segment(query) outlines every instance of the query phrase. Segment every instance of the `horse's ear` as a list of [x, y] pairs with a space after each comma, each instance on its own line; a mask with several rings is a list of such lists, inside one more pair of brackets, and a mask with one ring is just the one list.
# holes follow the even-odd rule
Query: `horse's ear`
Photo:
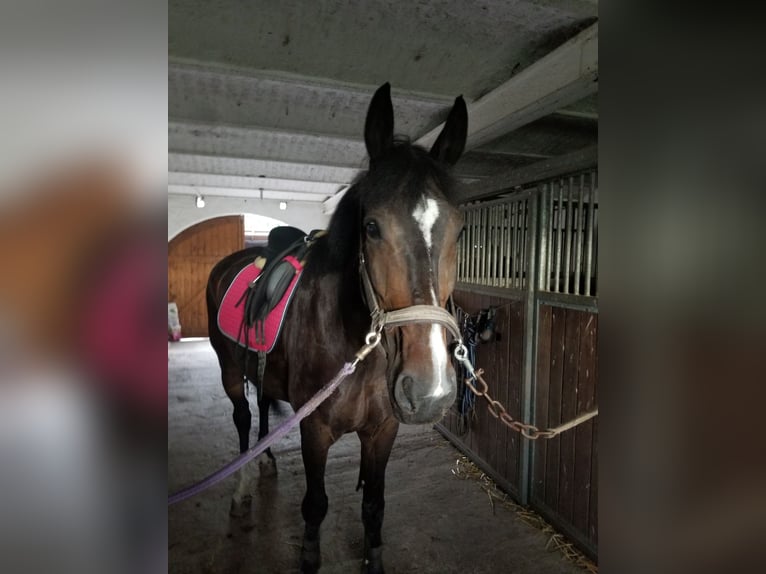
[[393, 145], [394, 118], [390, 92], [390, 84], [386, 81], [375, 93], [371, 101], [366, 118], [364, 135], [366, 147], [371, 161], [372, 162], [384, 155]]
[[455, 100], [453, 107], [449, 114], [444, 127], [430, 150], [430, 154], [433, 158], [451, 165], [456, 163], [464, 150], [466, 141], [468, 120], [466, 104], [462, 96], [458, 96]]

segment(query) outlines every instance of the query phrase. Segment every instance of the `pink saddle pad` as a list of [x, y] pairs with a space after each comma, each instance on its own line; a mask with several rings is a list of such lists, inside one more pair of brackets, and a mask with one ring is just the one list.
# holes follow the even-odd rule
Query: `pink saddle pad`
[[265, 319], [263, 327], [263, 340], [259, 341], [256, 335], [255, 327], [243, 326], [244, 314], [244, 302], [243, 295], [251, 282], [259, 276], [262, 270], [253, 264], [249, 264], [239, 272], [227, 290], [220, 306], [217, 319], [219, 328], [223, 334], [235, 342], [252, 350], [269, 352], [273, 349], [281, 329], [287, 309], [303, 270], [299, 261], [294, 256], [288, 256], [284, 260], [289, 262], [295, 270], [295, 274], [285, 293], [278, 303]]

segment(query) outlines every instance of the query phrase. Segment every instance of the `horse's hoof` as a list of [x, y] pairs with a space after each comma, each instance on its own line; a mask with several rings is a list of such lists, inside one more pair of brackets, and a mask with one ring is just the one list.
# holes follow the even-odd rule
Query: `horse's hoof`
[[241, 517], [245, 516], [250, 513], [252, 506], [252, 496], [248, 495], [239, 500], [235, 496], [231, 500], [230, 511], [230, 515], [234, 517]]
[[259, 470], [261, 477], [268, 476], [277, 476], [277, 468], [276, 461], [273, 457], [269, 458], [265, 457], [261, 457], [259, 460]]
[[382, 546], [374, 549], [367, 549], [365, 552], [365, 557], [362, 563], [361, 574], [384, 574], [384, 570], [382, 560]]
[[318, 572], [321, 565], [321, 555], [320, 551], [319, 540], [314, 540], [312, 541], [304, 539], [301, 551], [301, 574], [315, 574]]

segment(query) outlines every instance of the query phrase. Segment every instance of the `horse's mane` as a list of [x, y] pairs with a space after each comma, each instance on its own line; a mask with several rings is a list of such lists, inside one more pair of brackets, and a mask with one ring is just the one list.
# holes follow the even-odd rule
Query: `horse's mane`
[[330, 221], [327, 234], [309, 259], [306, 271], [319, 273], [338, 271], [354, 266], [358, 255], [361, 224], [365, 211], [382, 203], [402, 202], [411, 212], [430, 178], [448, 199], [453, 195], [454, 181], [447, 171], [420, 146], [411, 144], [407, 138], [397, 138], [389, 152], [372, 166], [358, 175], [339, 203]]

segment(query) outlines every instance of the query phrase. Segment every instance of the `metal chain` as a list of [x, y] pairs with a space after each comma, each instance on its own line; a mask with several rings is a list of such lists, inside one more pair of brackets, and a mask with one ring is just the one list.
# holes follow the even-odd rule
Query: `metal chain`
[[570, 429], [598, 415], [598, 407], [584, 413], [572, 420], [553, 428], [541, 430], [534, 425], [524, 423], [513, 418], [499, 401], [491, 397], [487, 383], [483, 378], [483, 369], [474, 370], [473, 366], [467, 357], [467, 349], [461, 341], [454, 351], [454, 357], [463, 364], [470, 376], [464, 380], [466, 385], [477, 397], [482, 397], [487, 401], [489, 414], [500, 420], [507, 426], [531, 440], [542, 438], [550, 439], [565, 431]]

